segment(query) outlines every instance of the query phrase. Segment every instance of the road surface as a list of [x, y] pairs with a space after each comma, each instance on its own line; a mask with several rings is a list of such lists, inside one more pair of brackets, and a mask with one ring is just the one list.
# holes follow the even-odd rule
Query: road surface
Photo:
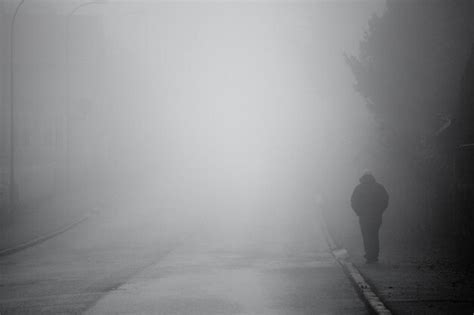
[[150, 228], [150, 224], [124, 217], [118, 218], [112, 214], [95, 216], [66, 232], [38, 245], [9, 256], [0, 257], [0, 314], [37, 314], [41, 313], [54, 314], [76, 314], [81, 313], [94, 304], [100, 297], [124, 283], [133, 275], [163, 257], [174, 243], [160, 235], [159, 230]]
[[283, 242], [281, 238], [269, 236], [265, 240], [231, 243], [221, 240], [215, 235], [191, 238], [177, 243], [165, 237], [147, 222], [114, 219], [113, 224], [109, 224], [111, 217], [99, 216], [90, 221], [40, 245], [1, 259], [0, 312], [4, 314], [72, 313], [103, 314], [337, 314], [366, 314], [367, 310], [340, 267], [327, 250], [323, 235], [317, 229], [307, 241]]

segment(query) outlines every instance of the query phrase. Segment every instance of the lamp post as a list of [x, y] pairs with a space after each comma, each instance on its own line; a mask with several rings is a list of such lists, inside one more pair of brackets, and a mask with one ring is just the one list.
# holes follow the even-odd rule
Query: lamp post
[[93, 1], [88, 1], [76, 6], [67, 14], [66, 24], [66, 51], [67, 91], [66, 118], [66, 169], [68, 189], [72, 188], [71, 187], [71, 125], [71, 84], [72, 70], [70, 54], [70, 38], [71, 18], [81, 9], [87, 6], [103, 4], [106, 2], [103, 0], [95, 0]]
[[15, 113], [15, 85], [14, 52], [15, 37], [14, 31], [16, 18], [20, 9], [24, 5], [25, 0], [21, 0], [19, 4], [16, 7], [12, 19], [10, 30], [10, 157], [9, 166], [10, 172], [9, 184], [10, 188], [9, 192], [10, 214], [16, 210], [17, 202], [17, 186], [15, 172]]

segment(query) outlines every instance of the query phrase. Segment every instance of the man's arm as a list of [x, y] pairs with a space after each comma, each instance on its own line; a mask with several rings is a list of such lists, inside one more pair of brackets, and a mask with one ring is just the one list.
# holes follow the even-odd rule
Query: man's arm
[[351, 198], [351, 206], [355, 213], [359, 216], [360, 214], [360, 202], [359, 191], [358, 187], [356, 187], [353, 192]]
[[383, 213], [387, 208], [389, 203], [389, 196], [384, 186], [382, 184], [381, 187], [381, 207]]

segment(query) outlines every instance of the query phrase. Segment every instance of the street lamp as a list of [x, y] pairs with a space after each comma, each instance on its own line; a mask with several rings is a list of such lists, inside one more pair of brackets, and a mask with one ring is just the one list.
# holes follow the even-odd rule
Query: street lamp
[[16, 7], [13, 16], [10, 29], [10, 159], [9, 163], [10, 173], [9, 183], [10, 185], [9, 198], [10, 208], [9, 212], [10, 214], [16, 210], [17, 202], [17, 188], [15, 172], [15, 82], [14, 59], [14, 30], [16, 17], [25, 0], [21, 0], [19, 4]]
[[71, 18], [81, 9], [87, 6], [94, 5], [99, 5], [107, 2], [103, 0], [95, 0], [82, 3], [71, 10], [67, 15], [66, 24], [67, 22], [66, 31], [66, 47], [67, 79], [67, 92], [66, 125], [66, 172], [68, 188], [70, 189], [71, 179], [71, 161], [71, 125], [70, 127], [71, 121], [71, 80], [72, 74], [70, 52], [70, 38]]

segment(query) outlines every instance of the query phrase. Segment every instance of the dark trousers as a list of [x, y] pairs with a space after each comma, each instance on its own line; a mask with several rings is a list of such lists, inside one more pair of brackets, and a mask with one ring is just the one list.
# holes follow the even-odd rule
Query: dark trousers
[[365, 258], [368, 260], [377, 260], [379, 253], [379, 231], [381, 224], [382, 220], [381, 216], [374, 216], [376, 217], [370, 216], [368, 217], [364, 216], [360, 216], [359, 219], [363, 240], [365, 252]]

